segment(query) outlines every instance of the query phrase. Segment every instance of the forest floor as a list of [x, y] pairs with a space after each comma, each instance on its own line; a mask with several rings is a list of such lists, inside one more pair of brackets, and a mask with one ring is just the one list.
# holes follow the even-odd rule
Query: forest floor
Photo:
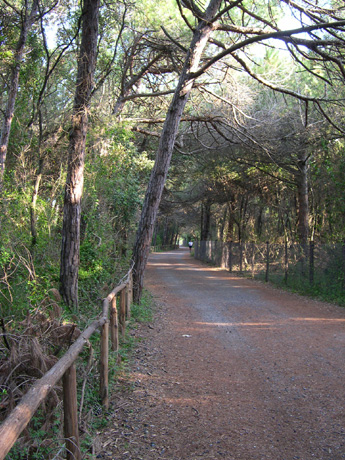
[[151, 255], [146, 277], [146, 287], [153, 295], [157, 305], [153, 323], [139, 328], [137, 333], [142, 339], [129, 367], [128, 373], [113, 396], [109, 425], [97, 438], [98, 458], [124, 460], [211, 460], [216, 459], [239, 460], [306, 460], [313, 459], [332, 460], [345, 459], [345, 310], [339, 307], [315, 301], [273, 288], [265, 284], [234, 276], [223, 270], [208, 266], [191, 258], [187, 249]]

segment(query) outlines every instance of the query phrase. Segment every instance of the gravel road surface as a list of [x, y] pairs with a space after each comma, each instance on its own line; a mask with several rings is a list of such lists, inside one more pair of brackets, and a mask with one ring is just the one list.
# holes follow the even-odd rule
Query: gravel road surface
[[311, 459], [334, 460], [345, 459], [345, 310], [339, 307], [315, 301], [275, 289], [263, 284], [234, 276], [223, 270], [205, 265], [191, 258], [188, 249], [152, 254], [146, 276], [146, 287], [153, 295], [158, 305], [154, 322], [141, 328], [138, 332], [143, 339], [131, 365], [129, 379], [123, 380], [123, 390], [114, 395], [110, 427], [102, 435], [98, 458], [172, 460], [224, 459], [233, 460], [307, 460]]

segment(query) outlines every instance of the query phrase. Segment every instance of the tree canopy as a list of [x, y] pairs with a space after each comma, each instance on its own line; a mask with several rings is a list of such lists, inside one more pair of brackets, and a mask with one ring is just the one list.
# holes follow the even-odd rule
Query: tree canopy
[[[83, 39], [86, 17], [97, 1], [3, 0], [0, 6], [1, 141], [0, 164], [1, 236], [0, 245], [3, 315], [12, 312], [14, 296], [22, 299], [17, 305], [41, 302], [50, 286], [59, 287], [66, 303], [73, 309], [90, 296], [90, 286], [94, 283], [93, 293], [110, 283], [134, 255], [136, 277], [136, 300], [140, 299], [144, 271], [152, 238], [156, 243], [169, 244], [185, 237], [264, 241], [269, 236], [278, 242], [287, 238], [304, 243], [311, 237], [326, 241], [344, 239], [343, 172], [345, 9], [342, 1], [265, 1], [259, 0], [211, 1], [167, 0], [158, 3], [144, 0], [100, 2], [98, 26], [90, 25], [96, 39], [91, 47]], [[77, 162], [81, 165], [80, 190], [76, 215], [66, 226], [68, 199]], [[75, 137], [77, 112], [87, 117], [80, 140]], [[89, 73], [86, 94], [81, 84], [81, 70], [84, 57]], [[85, 145], [75, 157], [71, 152], [85, 141]], [[67, 295], [65, 287], [71, 283], [72, 272], [74, 288]], [[72, 246], [65, 246], [67, 227]]]

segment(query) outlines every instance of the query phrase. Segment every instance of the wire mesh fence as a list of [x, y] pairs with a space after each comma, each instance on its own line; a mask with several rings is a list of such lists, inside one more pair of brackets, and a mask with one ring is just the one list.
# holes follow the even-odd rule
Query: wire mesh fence
[[318, 244], [314, 242], [304, 245], [295, 243], [275, 244], [269, 242], [258, 244], [251, 242], [231, 243], [225, 243], [217, 241], [196, 241], [194, 248], [194, 257], [198, 259], [246, 276], [272, 282], [279, 285], [284, 284], [306, 294], [314, 294], [324, 296], [329, 300], [345, 301], [345, 243], [323, 244]]

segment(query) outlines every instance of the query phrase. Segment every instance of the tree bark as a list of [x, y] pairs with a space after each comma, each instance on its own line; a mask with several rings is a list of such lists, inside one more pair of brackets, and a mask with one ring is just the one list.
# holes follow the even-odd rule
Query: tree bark
[[165, 217], [164, 226], [163, 235], [163, 239], [162, 243], [164, 247], [165, 246], [168, 244], [168, 228], [169, 226], [168, 217]]
[[219, 240], [223, 242], [224, 238], [224, 233], [227, 216], [228, 210], [228, 208], [229, 207], [225, 206], [223, 212], [223, 216], [220, 221], [219, 236]]
[[308, 159], [306, 154], [301, 154], [299, 159], [298, 164], [299, 171], [297, 177], [297, 185], [298, 207], [298, 235], [300, 243], [304, 246], [307, 244], [309, 235], [309, 212], [308, 179]]
[[235, 218], [235, 212], [236, 206], [235, 199], [234, 195], [231, 194], [229, 198], [228, 207], [229, 212], [228, 223], [227, 233], [226, 237], [226, 241], [229, 242], [233, 241], [234, 237], [234, 228], [236, 223]]
[[14, 115], [15, 103], [19, 85], [19, 77], [27, 39], [28, 33], [33, 23], [38, 10], [38, 0], [32, 1], [32, 6], [30, 14], [27, 7], [22, 16], [22, 21], [20, 35], [14, 56], [14, 63], [11, 74], [11, 78], [8, 96], [7, 105], [6, 104], [4, 119], [1, 131], [0, 142], [0, 194], [2, 193], [6, 159], [7, 155], [8, 145], [13, 117]]
[[215, 16], [221, 4], [221, 0], [211, 0], [205, 13], [205, 19], [199, 21], [197, 28], [195, 30], [191, 44], [187, 54], [181, 75], [166, 117], [154, 165], [148, 186], [144, 202], [135, 245], [133, 253], [134, 267], [134, 302], [140, 302], [143, 286], [143, 280], [145, 268], [147, 263], [154, 226], [157, 213], [170, 164], [171, 158], [178, 129], [181, 118], [195, 79], [190, 76], [191, 73], [196, 71], [200, 61], [201, 55], [208, 41], [213, 30], [212, 20]]
[[211, 205], [209, 201], [207, 200], [202, 206], [203, 211], [202, 214], [202, 218], [201, 237], [201, 241], [206, 241], [208, 238], [210, 233], [211, 213]]
[[65, 191], [60, 272], [60, 292], [67, 305], [78, 308], [78, 281], [80, 238], [81, 202], [83, 188], [85, 153], [85, 148], [88, 123], [88, 113], [93, 83], [93, 79], [96, 62], [99, 14], [100, 0], [84, 0], [82, 15], [82, 34], [78, 65], [77, 81], [69, 143], [68, 167]]

